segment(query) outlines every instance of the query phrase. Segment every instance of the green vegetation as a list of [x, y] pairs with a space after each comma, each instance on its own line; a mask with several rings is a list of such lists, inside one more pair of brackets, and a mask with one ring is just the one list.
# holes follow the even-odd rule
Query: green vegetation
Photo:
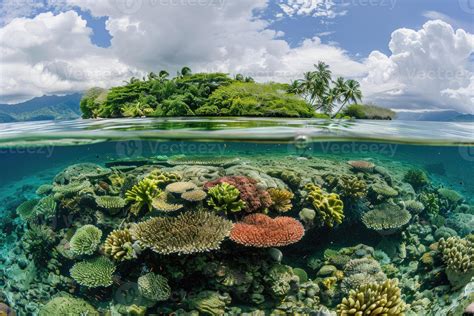
[[358, 119], [364, 119], [385, 120], [391, 120], [396, 117], [396, 113], [389, 109], [380, 107], [373, 105], [355, 104], [352, 104], [342, 111], [343, 115]]
[[161, 70], [159, 74], [151, 73], [142, 79], [132, 78], [122, 86], [114, 87], [109, 90], [105, 90], [101, 88], [92, 88], [86, 93], [81, 101], [80, 107], [84, 118], [113, 117], [145, 117], [190, 116], [241, 116], [264, 117], [317, 117], [321, 118], [344, 117], [340, 112], [348, 104], [360, 101], [362, 96], [358, 82], [341, 78], [332, 81], [331, 72], [326, 64], [319, 62], [315, 71], [305, 73], [304, 79], [294, 81], [291, 85], [273, 82], [265, 83], [257, 83], [251, 78], [239, 74], [232, 78], [223, 73], [199, 73], [193, 74], [188, 67], [184, 67], [174, 78], [169, 78], [169, 73]]

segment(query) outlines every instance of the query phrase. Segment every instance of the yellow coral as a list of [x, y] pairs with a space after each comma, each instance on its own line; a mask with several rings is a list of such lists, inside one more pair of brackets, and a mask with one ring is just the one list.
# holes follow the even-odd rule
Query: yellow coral
[[325, 278], [322, 282], [323, 286], [328, 290], [330, 290], [336, 285], [338, 278], [334, 276], [333, 276]]
[[311, 203], [315, 210], [317, 214], [316, 219], [322, 223], [330, 227], [333, 227], [335, 223], [339, 224], [343, 222], [344, 216], [343, 209], [344, 205], [337, 194], [332, 193], [330, 194], [324, 193], [320, 187], [314, 184], [306, 184], [305, 189], [308, 193], [307, 200]]
[[110, 233], [106, 239], [104, 246], [104, 253], [118, 261], [130, 260], [135, 256], [135, 252], [132, 246], [132, 237], [129, 231], [126, 229], [124, 230], [115, 230]]
[[271, 188], [267, 190], [273, 202], [272, 207], [272, 208], [279, 212], [286, 212], [290, 210], [291, 210], [292, 206], [291, 200], [293, 199], [294, 195], [293, 193], [289, 191], [284, 189]]

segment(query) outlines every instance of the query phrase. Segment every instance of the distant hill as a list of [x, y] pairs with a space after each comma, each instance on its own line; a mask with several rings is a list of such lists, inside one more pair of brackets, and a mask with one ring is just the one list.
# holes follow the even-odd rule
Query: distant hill
[[466, 122], [474, 122], [474, 115], [470, 114], [462, 114], [457, 116], [452, 119], [451, 120], [451, 121]]
[[14, 104], [0, 104], [0, 123], [19, 121], [29, 121], [75, 119], [80, 117], [81, 115], [79, 104], [83, 94], [76, 93], [76, 94], [61, 96], [46, 96], [38, 97], [22, 103]]
[[423, 111], [419, 112], [403, 111], [397, 111], [396, 120], [418, 121], [454, 121], [461, 120], [465, 115], [456, 111], [450, 110], [443, 110], [441, 111]]

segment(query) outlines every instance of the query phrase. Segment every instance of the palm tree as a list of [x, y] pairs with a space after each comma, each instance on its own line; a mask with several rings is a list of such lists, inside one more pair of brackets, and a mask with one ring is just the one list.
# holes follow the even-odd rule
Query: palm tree
[[168, 76], [169, 78], [169, 73], [165, 70], [161, 70], [158, 75], [158, 78], [162, 81], [166, 80], [167, 78]]
[[186, 66], [182, 68], [181, 71], [178, 71], [178, 77], [180, 78], [191, 75], [192, 73], [191, 69], [188, 67]]
[[354, 80], [350, 79], [346, 81], [345, 81], [343, 86], [340, 87], [341, 91], [342, 104], [340, 108], [338, 110], [332, 117], [333, 118], [341, 111], [348, 102], [351, 103], [357, 103], [357, 102], [362, 100], [362, 93], [360, 89], [360, 83]]

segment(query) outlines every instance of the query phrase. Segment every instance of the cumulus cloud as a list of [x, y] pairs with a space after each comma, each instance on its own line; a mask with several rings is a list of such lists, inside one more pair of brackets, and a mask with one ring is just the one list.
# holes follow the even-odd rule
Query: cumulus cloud
[[338, 7], [333, 0], [280, 0], [279, 5], [284, 14], [291, 17], [299, 15], [306, 16], [312, 16], [325, 18], [329, 19], [333, 19], [339, 16], [343, 16], [347, 14], [347, 10], [341, 9], [343, 7], [340, 3]]
[[464, 112], [474, 113], [474, 99], [472, 93], [473, 78], [472, 65], [469, 59], [474, 52], [474, 35], [468, 33], [461, 29], [455, 30], [448, 24], [440, 20], [433, 20], [424, 24], [421, 30], [399, 29], [392, 33], [391, 40], [389, 44], [391, 55], [387, 56], [378, 51], [371, 52], [365, 63], [368, 68], [368, 74], [362, 81], [363, 85], [369, 92], [369, 97], [378, 103], [404, 108], [452, 108]]
[[174, 5], [163, 5], [163, 1], [89, 0], [65, 0], [68, 7], [78, 6], [83, 10], [89, 10], [93, 16], [108, 16], [106, 27], [112, 37], [111, 46], [107, 48], [96, 47], [90, 40], [91, 30], [75, 11], [67, 11], [59, 14], [45, 13], [32, 18], [15, 19], [0, 29], [0, 75], [0, 100], [14, 102], [45, 94], [64, 93], [83, 90], [93, 86], [113, 86], [132, 76], [141, 76], [146, 72], [166, 69], [172, 72], [187, 64], [195, 71], [217, 71], [248, 74], [260, 81], [274, 80], [288, 82], [299, 77], [319, 60], [327, 62], [335, 74], [355, 78], [361, 81], [366, 99], [389, 107], [411, 108], [450, 108], [472, 113], [474, 101], [472, 96], [474, 78], [469, 57], [474, 52], [473, 35], [461, 30], [454, 30], [448, 23], [437, 20], [428, 22], [420, 30], [400, 29], [393, 32], [389, 45], [391, 54], [374, 51], [365, 60], [356, 60], [338, 45], [322, 43], [319, 37], [304, 40], [299, 46], [292, 47], [282, 38], [282, 33], [271, 29], [271, 24], [257, 13], [268, 5], [266, 0], [248, 0], [232, 1], [210, 0], [192, 1], [188, 0], [174, 1]]

